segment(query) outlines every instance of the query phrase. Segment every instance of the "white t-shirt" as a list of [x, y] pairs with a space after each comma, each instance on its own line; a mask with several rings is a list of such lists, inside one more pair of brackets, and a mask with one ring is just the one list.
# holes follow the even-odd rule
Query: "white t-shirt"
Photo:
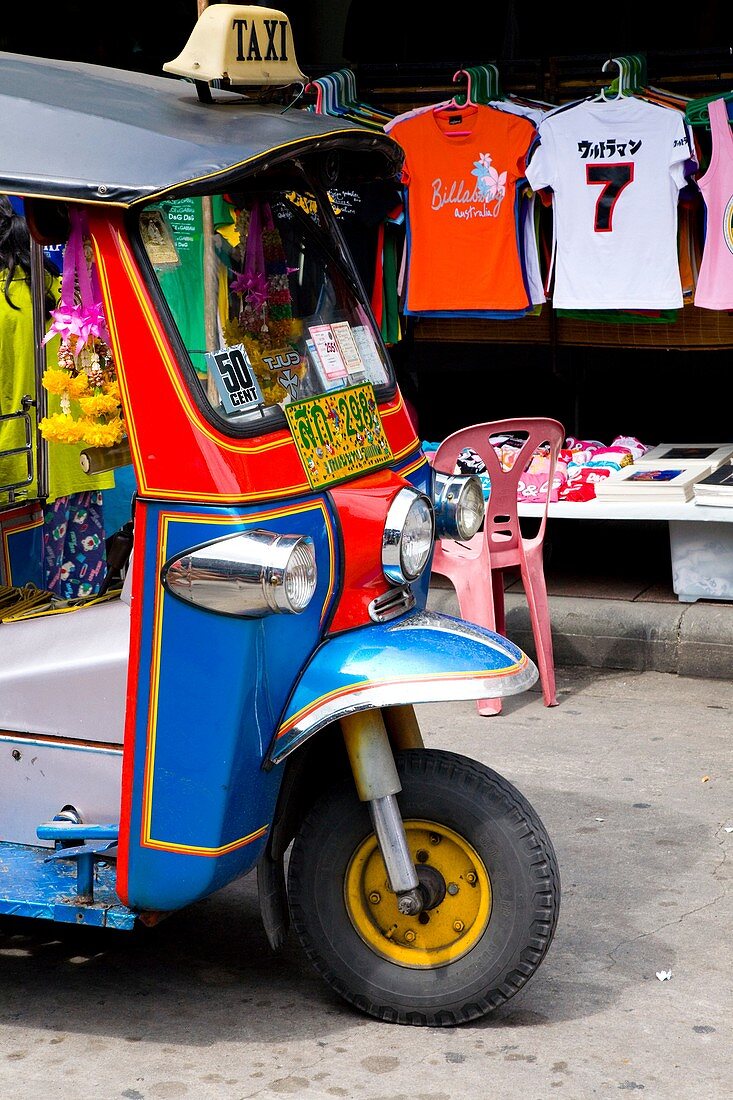
[[686, 184], [685, 163], [693, 158], [685, 121], [681, 112], [629, 96], [605, 101], [585, 100], [549, 113], [538, 126], [540, 140], [527, 167], [527, 180], [535, 190], [550, 188], [553, 193], [553, 259], [554, 269], [553, 306], [564, 309], [673, 309], [683, 305], [677, 246], [678, 191]]

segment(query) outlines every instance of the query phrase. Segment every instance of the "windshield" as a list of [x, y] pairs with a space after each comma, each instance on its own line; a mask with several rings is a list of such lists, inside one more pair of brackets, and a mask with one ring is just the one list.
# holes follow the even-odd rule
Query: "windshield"
[[232, 192], [211, 197], [164, 201], [145, 207], [140, 214], [140, 232], [155, 275], [194, 368], [200, 394], [233, 431], [259, 432], [282, 424], [282, 410], [288, 403], [369, 382], [377, 389], [392, 385], [391, 369], [379, 334], [354, 276], [338, 258], [338, 246], [324, 227], [326, 220], [314, 194], [291, 190], [263, 193]]

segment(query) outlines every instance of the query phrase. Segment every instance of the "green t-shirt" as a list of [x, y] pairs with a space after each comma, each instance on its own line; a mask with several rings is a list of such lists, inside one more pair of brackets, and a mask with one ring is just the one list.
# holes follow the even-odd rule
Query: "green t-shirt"
[[178, 260], [175, 264], [155, 264], [156, 274], [179, 331], [197, 371], [205, 374], [207, 370], [205, 353], [214, 349], [206, 349], [205, 305], [203, 273], [203, 226], [202, 201], [199, 197], [162, 201], [155, 206], [164, 212], [173, 240]]

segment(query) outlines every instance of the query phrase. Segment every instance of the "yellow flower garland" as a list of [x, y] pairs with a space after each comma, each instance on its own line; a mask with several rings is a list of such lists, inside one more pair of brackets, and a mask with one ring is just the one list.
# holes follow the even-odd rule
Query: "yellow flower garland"
[[[126, 435], [114, 360], [110, 348], [102, 334], [106, 332], [101, 303], [93, 296], [92, 279], [94, 262], [90, 242], [78, 219], [73, 225], [65, 254], [66, 267], [63, 275], [59, 305], [52, 313], [53, 322], [44, 339], [44, 344], [59, 334], [58, 365], [46, 370], [41, 382], [48, 393], [59, 398], [60, 410], [41, 419], [37, 427], [45, 440], [60, 443], [83, 443], [91, 447], [109, 447], [119, 442]], [[74, 332], [73, 319], [81, 323]]]
[[[41, 435], [51, 443], [83, 443], [90, 447], [109, 447], [121, 441], [127, 434], [120, 404], [120, 391], [113, 363], [107, 345], [98, 340], [93, 348], [84, 347], [75, 359], [73, 345], [63, 343], [59, 350], [59, 367], [47, 369], [41, 382], [48, 393], [60, 397], [61, 412], [52, 414], [41, 419], [38, 425]], [[72, 402], [76, 402], [81, 415], [72, 408]]]

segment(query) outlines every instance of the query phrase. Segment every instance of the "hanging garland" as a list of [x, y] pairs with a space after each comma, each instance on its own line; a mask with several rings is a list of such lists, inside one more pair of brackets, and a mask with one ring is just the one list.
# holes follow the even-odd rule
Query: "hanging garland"
[[[224, 324], [225, 337], [230, 344], [243, 343], [258, 379], [266, 406], [287, 400], [288, 392], [279, 379], [279, 375], [272, 372], [262, 359], [270, 352], [294, 349], [300, 337], [303, 324], [293, 316], [288, 277], [294, 269], [288, 267], [282, 240], [273, 219], [271, 207], [267, 202], [254, 201], [251, 210], [241, 209], [236, 212], [235, 224], [240, 244], [234, 249], [234, 258], [242, 265], [229, 285], [231, 307], [229, 317]], [[300, 379], [305, 375], [306, 363], [303, 359], [291, 370]]]
[[60, 443], [82, 443], [90, 447], [109, 447], [121, 441], [126, 435], [115, 366], [109, 345], [108, 331], [83, 214], [79, 210], [70, 212], [71, 230], [65, 250], [60, 302], [51, 315], [52, 321], [43, 344], [59, 335], [58, 367], [45, 370], [42, 383], [47, 392], [58, 397], [61, 411], [44, 417], [37, 427], [45, 440]]

